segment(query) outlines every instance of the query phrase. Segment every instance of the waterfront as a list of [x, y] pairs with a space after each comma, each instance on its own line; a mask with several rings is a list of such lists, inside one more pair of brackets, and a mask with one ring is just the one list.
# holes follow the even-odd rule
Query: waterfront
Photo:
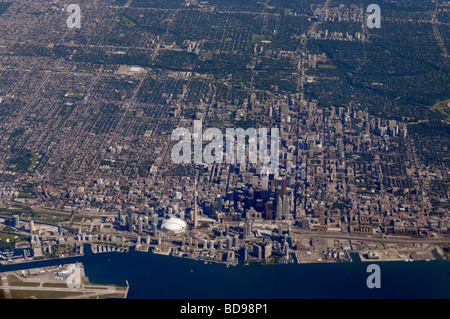
[[368, 289], [365, 282], [369, 274], [365, 271], [369, 263], [361, 263], [356, 254], [351, 254], [355, 262], [347, 263], [264, 265], [256, 263], [244, 266], [227, 267], [223, 264], [207, 264], [195, 260], [135, 251], [124, 253], [114, 253], [93, 254], [86, 248], [84, 256], [14, 265], [0, 266], [0, 272], [18, 269], [34, 268], [73, 262], [84, 262], [86, 275], [92, 282], [100, 284], [114, 284], [122, 286], [128, 281], [130, 287], [128, 298], [135, 299], [268, 299], [341, 298], [450, 298], [450, 262], [441, 261], [387, 262], [378, 262], [381, 268], [381, 289]]

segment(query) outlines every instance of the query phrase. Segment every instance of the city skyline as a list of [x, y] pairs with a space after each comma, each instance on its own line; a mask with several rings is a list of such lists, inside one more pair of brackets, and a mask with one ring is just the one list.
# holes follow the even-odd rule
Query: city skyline
[[[0, 263], [7, 264], [84, 255], [84, 244], [91, 244], [94, 252], [126, 252], [131, 249], [235, 266], [255, 262], [274, 264], [352, 262], [351, 253], [357, 253], [363, 262], [450, 259], [450, 100], [448, 46], [450, 4], [446, 1], [367, 1], [335, 0], [293, 1], [102, 0], [73, 3], [59, 1], [1, 0], [0, 9], [0, 81]], [[375, 279], [370, 286], [380, 289]]]

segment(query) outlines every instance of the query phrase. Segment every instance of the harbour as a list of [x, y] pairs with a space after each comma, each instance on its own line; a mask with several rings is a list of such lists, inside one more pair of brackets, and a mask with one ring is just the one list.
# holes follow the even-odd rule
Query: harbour
[[225, 264], [213, 263], [146, 252], [130, 249], [127, 253], [111, 252], [95, 254], [85, 246], [85, 255], [64, 259], [33, 262], [31, 267], [27, 264], [6, 265], [0, 266], [0, 272], [56, 265], [63, 263], [82, 262], [87, 277], [93, 282], [100, 284], [114, 284], [118, 286], [130, 285], [127, 298], [132, 299], [318, 299], [413, 298], [450, 298], [450, 262], [439, 260], [406, 262], [402, 261], [380, 262], [374, 260], [381, 268], [382, 289], [368, 289], [365, 283], [369, 275], [366, 271], [368, 263], [361, 261], [358, 254], [350, 253], [353, 262], [339, 263], [321, 263], [301, 264], [295, 263], [266, 265], [256, 262], [250, 262], [244, 267], [243, 263], [239, 263], [234, 267], [229, 267]]

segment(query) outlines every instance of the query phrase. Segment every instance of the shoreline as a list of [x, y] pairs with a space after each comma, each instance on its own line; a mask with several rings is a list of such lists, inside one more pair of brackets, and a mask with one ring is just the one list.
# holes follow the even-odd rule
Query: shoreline
[[[220, 261], [214, 259], [194, 258], [180, 254], [177, 255], [173, 253], [173, 249], [169, 249], [168, 251], [162, 251], [156, 250], [157, 247], [153, 246], [149, 246], [144, 249], [142, 247], [136, 248], [134, 245], [129, 247], [123, 251], [106, 251], [98, 252], [93, 250], [93, 247], [99, 244], [83, 244], [89, 246], [90, 251], [88, 254], [124, 253], [128, 253], [132, 250], [137, 252], [146, 253], [151, 253], [159, 255], [188, 259], [205, 263], [223, 264], [229, 266], [239, 266], [237, 265], [245, 266], [251, 263], [258, 263], [262, 265], [275, 265], [298, 264], [319, 264], [350, 263], [359, 262], [363, 263], [394, 262], [405, 262], [424, 261], [428, 262], [433, 261], [445, 261], [450, 262], [449, 260], [444, 259], [436, 248], [428, 252], [431, 254], [430, 258], [424, 258], [416, 259], [408, 257], [386, 258], [386, 256], [379, 256], [379, 258], [370, 258], [364, 257], [365, 251], [360, 251], [356, 250], [352, 252], [349, 251], [349, 259], [345, 260], [328, 260], [324, 259], [319, 261], [303, 261], [296, 258], [294, 262], [288, 262], [268, 263], [263, 260], [248, 260], [246, 261], [238, 259], [234, 262]], [[66, 260], [79, 258], [87, 256], [86, 255], [83, 248], [83, 253], [72, 256], [62, 257], [58, 258], [36, 259], [7, 263], [0, 263], [0, 268], [18, 266], [42, 262], [50, 262], [60, 260], [63, 262]], [[358, 256], [358, 260], [355, 261], [351, 256]]]

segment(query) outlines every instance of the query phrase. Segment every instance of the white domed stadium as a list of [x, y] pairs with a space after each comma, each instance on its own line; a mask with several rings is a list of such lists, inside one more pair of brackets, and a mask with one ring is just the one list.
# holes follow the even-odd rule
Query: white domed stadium
[[172, 234], [178, 234], [184, 232], [186, 228], [187, 224], [182, 220], [181, 219], [172, 217], [172, 218], [166, 220], [162, 223], [161, 228], [163, 231]]

